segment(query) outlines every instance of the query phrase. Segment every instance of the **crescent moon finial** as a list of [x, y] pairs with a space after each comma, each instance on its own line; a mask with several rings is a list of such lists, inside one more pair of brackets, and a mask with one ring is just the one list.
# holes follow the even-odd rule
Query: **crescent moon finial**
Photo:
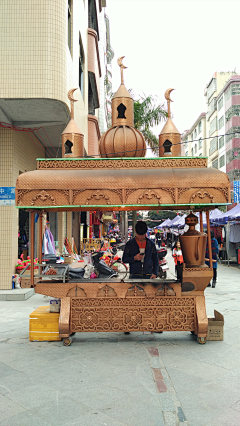
[[77, 88], [75, 88], [68, 91], [68, 97], [71, 103], [71, 119], [75, 118], [74, 117], [74, 104], [72, 104], [78, 100], [73, 98], [73, 93], [76, 89], [77, 91]]
[[168, 107], [168, 117], [172, 116], [171, 115], [170, 110], [170, 102], [174, 102], [170, 99], [170, 93], [174, 90], [176, 89], [170, 88], [166, 90], [165, 95], [164, 94], [166, 101], [167, 99]]
[[124, 84], [123, 73], [123, 69], [125, 69], [128, 67], [124, 66], [124, 64], [122, 62], [123, 58], [125, 58], [125, 56], [121, 56], [123, 57], [119, 57], [117, 60], [117, 62], [120, 68], [121, 72], [121, 84]]

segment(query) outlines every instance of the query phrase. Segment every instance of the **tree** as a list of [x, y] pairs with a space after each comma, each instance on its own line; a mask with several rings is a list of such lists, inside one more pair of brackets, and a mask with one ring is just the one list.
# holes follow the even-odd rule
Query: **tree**
[[140, 131], [143, 135], [147, 144], [153, 151], [157, 153], [159, 146], [159, 141], [157, 137], [153, 133], [150, 128], [158, 124], [166, 119], [168, 115], [167, 111], [164, 108], [164, 104], [158, 104], [158, 100], [157, 96], [151, 96], [153, 95], [146, 96], [145, 94], [138, 99], [136, 99], [131, 89], [129, 91], [133, 98], [134, 102], [134, 127]]
[[[149, 211], [148, 215], [148, 219], [147, 219], [146, 220], [147, 225], [151, 228], [153, 228], [163, 222], [161, 221], [168, 219], [166, 218], [173, 219], [176, 215], [176, 213], [172, 211], [168, 211], [162, 210], [158, 211], [154, 210], [150, 210], [152, 211]], [[154, 222], [150, 221], [153, 220], [159, 220], [159, 222]], [[152, 219], [150, 220], [147, 220], [149, 219]]]

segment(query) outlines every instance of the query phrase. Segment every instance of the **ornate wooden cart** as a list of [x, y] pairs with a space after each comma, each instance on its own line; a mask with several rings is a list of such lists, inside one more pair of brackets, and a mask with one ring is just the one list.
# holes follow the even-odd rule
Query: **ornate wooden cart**
[[[142, 135], [133, 128], [133, 102], [123, 83], [123, 78], [122, 83], [113, 100], [113, 126], [100, 140], [100, 152], [103, 158], [75, 158], [74, 153], [83, 150], [75, 145], [83, 143], [83, 139], [73, 123], [73, 108], [71, 121], [63, 135], [63, 159], [38, 159], [37, 170], [21, 174], [18, 178], [16, 186], [16, 207], [30, 211], [32, 216], [31, 225], [31, 256], [33, 260], [34, 212], [40, 213], [40, 222], [43, 212], [52, 211], [100, 211], [169, 210], [183, 210], [200, 211], [200, 227], [203, 232], [202, 211], [206, 211], [208, 242], [210, 239], [209, 209], [228, 204], [230, 200], [230, 185], [227, 175], [215, 169], [207, 168], [207, 158], [202, 157], [196, 158], [180, 157], [181, 136], [170, 118], [170, 106], [168, 120], [160, 136], [160, 158], [141, 158], [145, 153], [145, 143]], [[70, 335], [75, 332], [90, 331], [188, 331], [196, 333], [201, 344], [206, 342], [208, 322], [206, 314], [204, 291], [213, 275], [210, 243], [209, 247], [210, 267], [198, 268], [183, 268], [183, 283], [172, 280], [127, 280], [120, 282], [115, 280], [87, 282], [83, 280], [65, 283], [44, 281], [33, 284], [33, 268], [31, 271], [32, 283], [37, 293], [61, 298], [61, 310], [59, 324], [60, 335], [66, 344], [70, 343]], [[166, 98], [170, 104], [169, 89]], [[70, 99], [73, 105], [72, 90]], [[40, 248], [42, 243], [40, 235]]]

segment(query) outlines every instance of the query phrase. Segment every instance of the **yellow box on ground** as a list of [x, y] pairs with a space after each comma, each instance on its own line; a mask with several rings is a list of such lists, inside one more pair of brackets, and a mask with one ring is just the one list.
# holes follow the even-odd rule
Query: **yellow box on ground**
[[49, 306], [40, 306], [30, 314], [29, 319], [29, 341], [58, 341], [63, 340], [59, 336], [59, 317], [60, 313], [51, 313]]

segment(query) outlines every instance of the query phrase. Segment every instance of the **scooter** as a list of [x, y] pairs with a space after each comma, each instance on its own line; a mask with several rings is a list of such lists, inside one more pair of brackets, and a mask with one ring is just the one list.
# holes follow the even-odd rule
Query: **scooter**
[[167, 254], [167, 249], [166, 247], [162, 247], [163, 248], [159, 248], [161, 249], [157, 251], [158, 255], [159, 263], [159, 269], [158, 276], [161, 278], [166, 279], [167, 277], [167, 270], [169, 270], [168, 264], [166, 259], [165, 257]]

